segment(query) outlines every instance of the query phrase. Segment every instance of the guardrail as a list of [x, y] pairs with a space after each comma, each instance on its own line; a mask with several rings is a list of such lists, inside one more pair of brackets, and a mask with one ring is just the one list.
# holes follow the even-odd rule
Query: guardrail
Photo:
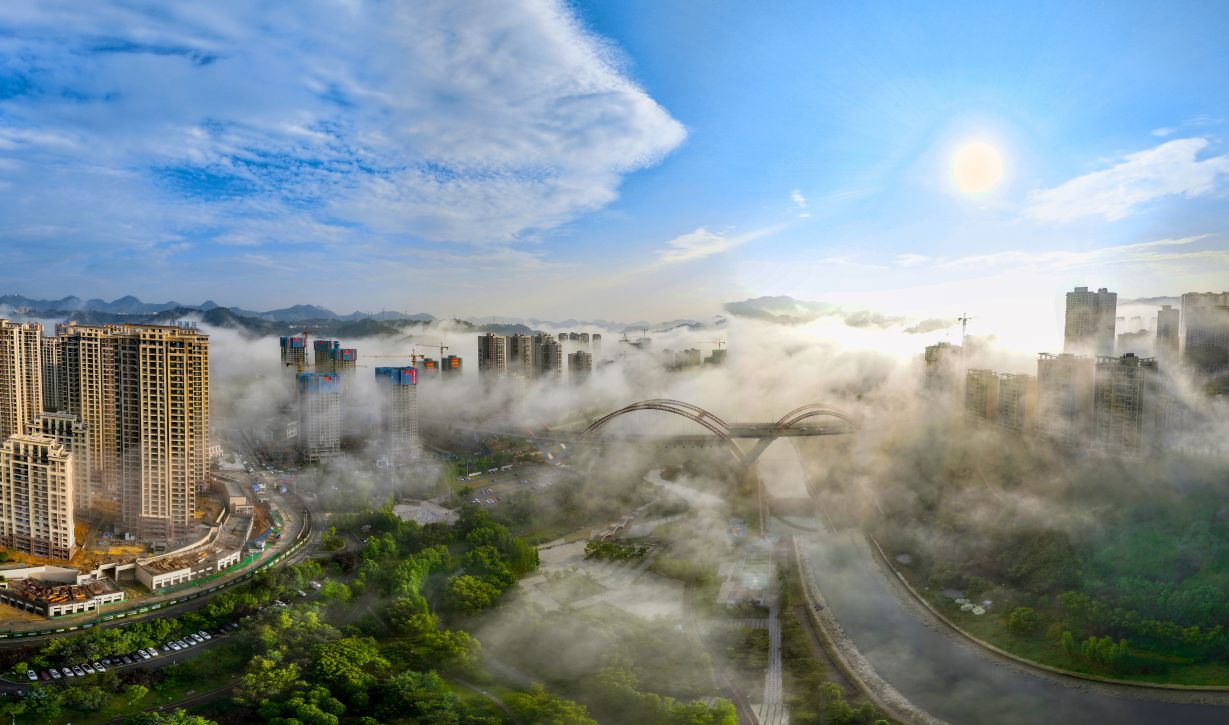
[[303, 518], [304, 524], [292, 545], [267, 561], [247, 572], [229, 581], [212, 586], [206, 590], [194, 592], [168, 601], [135, 606], [123, 611], [96, 616], [94, 621], [65, 627], [26, 631], [0, 630], [0, 640], [38, 637], [61, 633], [90, 629], [103, 623], [144, 614], [200, 598], [248, 581], [257, 575], [298, 552], [310, 540], [312, 528], [310, 511]]

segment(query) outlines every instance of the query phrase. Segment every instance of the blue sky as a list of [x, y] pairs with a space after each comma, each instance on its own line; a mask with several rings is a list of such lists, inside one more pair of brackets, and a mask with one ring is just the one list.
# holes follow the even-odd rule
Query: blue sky
[[[1107, 285], [1129, 298], [1229, 287], [1229, 153], [1224, 139], [1229, 116], [1229, 7], [1221, 3], [763, 3], [647, 1], [563, 4], [509, 0], [486, 3], [317, 2], [293, 11], [238, 2], [168, 8], [160, 2], [0, 4], [0, 255], [6, 290], [36, 296], [137, 296], [266, 308], [311, 301], [341, 310], [390, 308], [446, 314], [664, 319], [713, 313], [727, 300], [778, 294], [924, 315], [1042, 305], [1047, 322], [1064, 288]], [[954, 152], [971, 141], [988, 142], [1004, 160], [1003, 180], [983, 194], [961, 193], [950, 180]]]

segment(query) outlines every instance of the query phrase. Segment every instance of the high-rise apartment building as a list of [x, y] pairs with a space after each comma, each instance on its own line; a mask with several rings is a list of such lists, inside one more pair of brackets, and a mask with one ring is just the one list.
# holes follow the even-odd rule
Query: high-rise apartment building
[[966, 374], [964, 406], [967, 413], [973, 416], [987, 420], [994, 420], [998, 405], [999, 387], [999, 376], [991, 370], [985, 369], [969, 369]]
[[402, 462], [419, 458], [421, 453], [417, 406], [417, 381], [418, 371], [412, 367], [376, 367], [375, 375], [381, 396], [381, 419], [385, 448], [392, 462]]
[[1087, 287], [1078, 287], [1066, 294], [1066, 303], [1064, 337], [1064, 352], [1079, 355], [1109, 356], [1113, 354], [1115, 342], [1116, 310], [1117, 293], [1109, 292], [1105, 287], [1091, 293]]
[[592, 355], [588, 352], [580, 350], [567, 355], [568, 362], [569, 378], [574, 384], [582, 384], [589, 379], [592, 371]]
[[1037, 387], [1036, 378], [1032, 375], [1003, 373], [998, 377], [998, 402], [995, 417], [997, 424], [1012, 431], [1023, 431], [1031, 429], [1035, 423], [1037, 399]]
[[1187, 293], [1182, 296], [1181, 326], [1182, 330], [1182, 354], [1186, 363], [1198, 372], [1211, 375], [1229, 371], [1229, 292], [1216, 293]]
[[284, 367], [294, 368], [298, 371], [308, 368], [307, 349], [307, 334], [297, 336], [281, 336], [279, 340], [281, 353], [281, 361]]
[[449, 355], [443, 357], [440, 362], [441, 375], [446, 379], [456, 379], [460, 377], [462, 373], [462, 358], [455, 355]]
[[353, 388], [355, 375], [357, 369], [358, 353], [356, 348], [338, 348], [333, 349], [330, 354], [331, 372], [337, 375], [341, 381], [343, 395], [348, 397]]
[[52, 438], [34, 434], [17, 434], [8, 438], [0, 447], [0, 545], [37, 556], [69, 559], [75, 551], [73, 515], [73, 493], [74, 463], [70, 452]]
[[1095, 428], [1097, 444], [1108, 450], [1132, 454], [1140, 452], [1147, 441], [1155, 441], [1162, 428], [1165, 406], [1160, 387], [1156, 360], [1152, 358], [1141, 358], [1129, 353], [1119, 357], [1102, 357], [1097, 360], [1095, 378]]
[[480, 377], [504, 377], [508, 372], [508, 339], [491, 333], [487, 333], [478, 337], [478, 364]]
[[1067, 445], [1078, 445], [1088, 442], [1093, 432], [1093, 410], [1095, 362], [1092, 358], [1063, 353], [1059, 355], [1041, 353], [1038, 362], [1037, 385], [1038, 428], [1054, 439]]
[[142, 537], [176, 539], [188, 533], [195, 522], [195, 490], [207, 477], [210, 409], [208, 337], [189, 326], [113, 325], [94, 327], [70, 324], [57, 326], [67, 393], [66, 412], [77, 415], [86, 427], [90, 479], [98, 481], [107, 492], [118, 495], [122, 525]]
[[1163, 305], [1158, 312], [1155, 346], [1156, 355], [1162, 360], [1169, 361], [1177, 360], [1180, 352], [1180, 331], [1181, 315], [1180, 310], [1174, 308], [1170, 305]]
[[335, 351], [340, 349], [340, 341], [334, 340], [319, 339], [312, 342], [313, 352], [313, 367], [315, 372], [322, 373], [335, 372], [334, 367], [333, 356]]
[[924, 359], [923, 384], [926, 389], [938, 391], [952, 388], [957, 382], [961, 364], [962, 347], [945, 342], [940, 342], [925, 348]]
[[563, 362], [562, 345], [550, 334], [540, 334], [532, 337], [532, 353], [529, 377], [552, 377], [556, 380], [562, 378]]
[[90, 479], [90, 452], [88, 427], [77, 415], [66, 412], [44, 412], [36, 421], [32, 427], [35, 433], [52, 439], [72, 455], [73, 461], [73, 495], [74, 509], [77, 516], [88, 516], [94, 511], [93, 488]]
[[331, 373], [303, 372], [297, 376], [299, 412], [298, 430], [300, 454], [306, 462], [317, 462], [340, 455], [340, 407], [341, 385], [338, 375]]
[[61, 411], [67, 409], [67, 379], [63, 359], [63, 349], [60, 338], [53, 336], [48, 336], [41, 339], [43, 405], [44, 411]]
[[511, 374], [528, 377], [532, 375], [533, 361], [533, 337], [522, 334], [514, 334], [506, 338], [508, 369]]
[[15, 323], [0, 319], [0, 442], [12, 435], [24, 433], [43, 409], [42, 326], [36, 323]]

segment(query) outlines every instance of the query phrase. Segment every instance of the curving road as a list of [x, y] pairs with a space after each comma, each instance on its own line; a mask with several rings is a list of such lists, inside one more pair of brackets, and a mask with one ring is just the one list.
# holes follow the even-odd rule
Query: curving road
[[[1229, 722], [1229, 695], [1221, 693], [1172, 693], [1138, 688], [1107, 686], [1044, 674], [997, 657], [939, 623], [881, 568], [864, 536], [857, 528], [835, 530], [822, 511], [815, 519], [801, 518], [771, 524], [773, 536], [792, 534], [832, 613], [879, 675], [908, 699], [932, 715], [952, 723], [993, 723], [997, 725], [1083, 725], [1177, 723], [1188, 725], [1218, 725]], [[788, 452], [792, 466], [778, 460], [774, 475], [799, 479], [783, 483], [797, 488], [805, 474], [794, 450]], [[814, 533], [802, 533], [792, 524], [818, 528]]]

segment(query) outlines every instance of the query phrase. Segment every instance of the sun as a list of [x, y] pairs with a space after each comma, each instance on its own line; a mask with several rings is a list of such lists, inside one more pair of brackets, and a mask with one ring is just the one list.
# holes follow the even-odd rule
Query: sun
[[1003, 174], [1003, 162], [1000, 152], [992, 145], [981, 140], [964, 145], [956, 152], [951, 161], [951, 174], [956, 187], [962, 192], [968, 194], [982, 194], [992, 189], [1000, 180]]

